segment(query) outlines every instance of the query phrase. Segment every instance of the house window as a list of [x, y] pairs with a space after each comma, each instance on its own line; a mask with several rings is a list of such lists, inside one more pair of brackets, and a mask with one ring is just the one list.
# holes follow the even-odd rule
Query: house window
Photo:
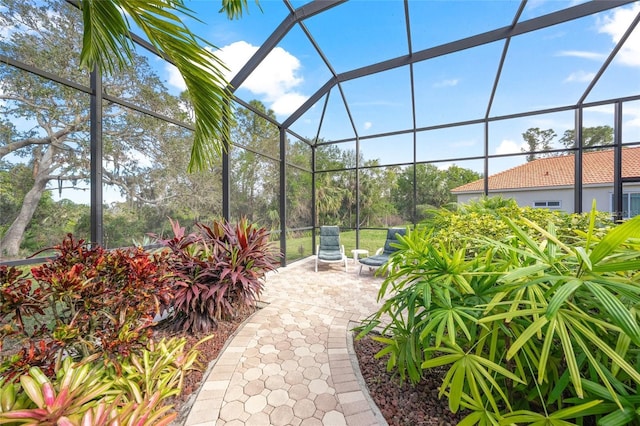
[[536, 208], [561, 209], [561, 201], [534, 201], [533, 206]]
[[[633, 192], [631, 193], [623, 193], [622, 199], [623, 203], [622, 210], [622, 218], [627, 219], [640, 215], [640, 192]], [[614, 205], [613, 194], [611, 194], [611, 208], [610, 210], [613, 214], [614, 210]]]

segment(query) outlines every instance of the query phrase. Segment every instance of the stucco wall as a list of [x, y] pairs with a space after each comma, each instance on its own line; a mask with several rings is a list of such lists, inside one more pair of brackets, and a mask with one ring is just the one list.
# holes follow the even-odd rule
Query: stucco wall
[[[489, 196], [501, 196], [505, 198], [513, 198], [521, 206], [527, 206], [534, 207], [534, 203], [538, 201], [560, 201], [561, 205], [560, 211], [574, 212], [574, 193], [573, 188], [564, 188], [558, 189], [546, 188], [544, 189], [535, 189], [523, 191], [513, 191], [491, 192]], [[583, 188], [583, 196], [582, 211], [586, 212], [591, 210], [592, 203], [595, 198], [597, 211], [611, 212], [611, 195], [613, 191], [613, 186], [604, 186], [602, 187], [587, 187]], [[476, 199], [481, 195], [476, 193], [474, 194], [461, 194], [457, 195], [457, 201], [463, 203]], [[624, 184], [624, 192], [640, 192], [640, 184]]]

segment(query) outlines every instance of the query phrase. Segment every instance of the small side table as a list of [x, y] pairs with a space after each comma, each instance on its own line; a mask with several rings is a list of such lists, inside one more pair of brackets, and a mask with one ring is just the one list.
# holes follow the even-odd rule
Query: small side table
[[[369, 255], [369, 251], [365, 249], [355, 249], [351, 250], [353, 257], [354, 263], [357, 263], [359, 257], [368, 257]], [[365, 256], [360, 256], [360, 255], [364, 255]]]

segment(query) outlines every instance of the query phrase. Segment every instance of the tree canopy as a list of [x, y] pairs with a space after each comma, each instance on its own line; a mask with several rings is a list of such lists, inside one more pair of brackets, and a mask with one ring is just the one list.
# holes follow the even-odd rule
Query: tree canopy
[[[526, 158], [528, 162], [541, 158], [557, 155], [566, 155], [566, 153], [558, 154], [551, 152], [547, 152], [560, 147], [554, 147], [554, 140], [557, 136], [556, 132], [552, 129], [541, 129], [536, 127], [527, 129], [522, 135], [524, 141], [526, 146], [521, 149], [522, 152], [528, 153]], [[610, 148], [613, 142], [613, 127], [606, 125], [590, 127], [583, 127], [582, 132], [582, 148], [592, 148], [597, 150]], [[567, 129], [558, 141], [564, 148], [575, 148], [575, 129]]]

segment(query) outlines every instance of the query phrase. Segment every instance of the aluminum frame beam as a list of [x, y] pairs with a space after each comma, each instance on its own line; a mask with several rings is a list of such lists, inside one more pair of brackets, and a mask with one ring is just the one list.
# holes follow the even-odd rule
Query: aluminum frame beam
[[510, 25], [477, 35], [416, 52], [411, 55], [405, 55], [342, 73], [331, 79], [326, 83], [282, 123], [285, 128], [289, 127], [320, 99], [326, 92], [339, 83], [404, 66], [475, 47], [523, 34], [609, 10], [627, 4], [633, 3], [637, 0], [610, 0], [608, 1], [593, 1], [581, 4], [542, 16], [518, 23], [514, 26]]

